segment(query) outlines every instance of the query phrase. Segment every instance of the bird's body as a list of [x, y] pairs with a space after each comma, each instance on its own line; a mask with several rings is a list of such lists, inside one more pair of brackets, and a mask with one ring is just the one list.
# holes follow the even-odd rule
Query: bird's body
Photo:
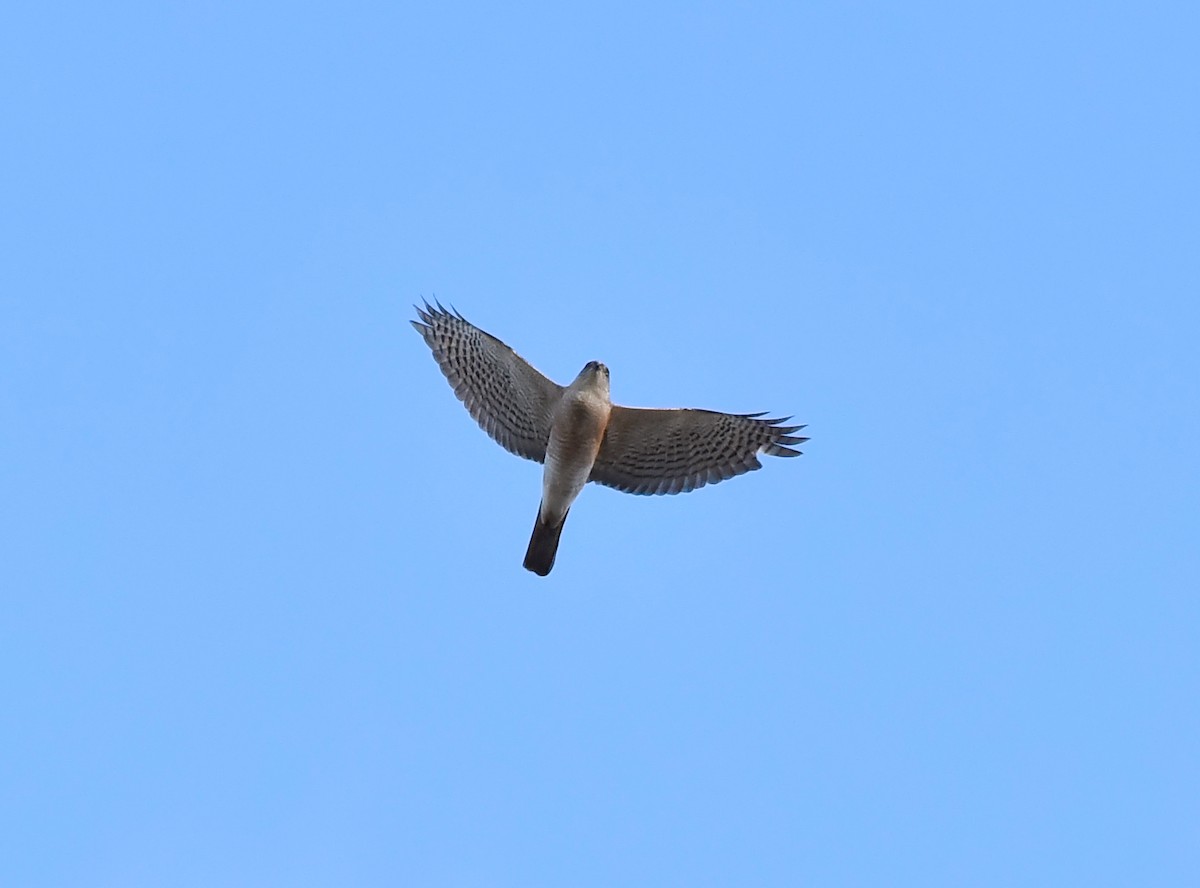
[[732, 414], [690, 409], [657, 410], [613, 405], [609, 393], [609, 369], [598, 361], [589, 362], [569, 387], [560, 386], [543, 376], [505, 344], [464, 320], [460, 315], [426, 305], [415, 324], [456, 393], [484, 430], [505, 448], [521, 456], [544, 463], [542, 496], [524, 567], [542, 576], [551, 572], [566, 515], [586, 483], [592, 481], [630, 493], [656, 494], [685, 492], [762, 467], [757, 455], [799, 456], [792, 446], [808, 439], [791, 435], [804, 426], [784, 426], [785, 419], [762, 419], [763, 414]]
[[571, 506], [589, 479], [607, 427], [612, 406], [609, 394], [609, 371], [601, 364], [591, 361], [565, 391], [554, 410], [546, 453], [542, 497], [534, 530], [524, 564], [526, 568], [544, 577], [552, 568], [562, 527]]

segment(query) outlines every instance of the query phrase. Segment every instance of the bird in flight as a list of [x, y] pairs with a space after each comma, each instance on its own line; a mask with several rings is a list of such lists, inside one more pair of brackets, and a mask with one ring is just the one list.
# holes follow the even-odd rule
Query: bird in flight
[[791, 417], [763, 418], [765, 414], [731, 414], [698, 409], [645, 409], [613, 405], [609, 396], [609, 368], [597, 361], [588, 362], [569, 386], [561, 386], [541, 374], [502, 341], [469, 323], [458, 312], [427, 304], [416, 308], [420, 321], [412, 321], [460, 400], [485, 432], [509, 452], [544, 464], [542, 496], [523, 567], [543, 577], [553, 568], [562, 528], [574, 500], [589, 481], [634, 494], [674, 494], [689, 491], [760, 468], [759, 454], [793, 458], [801, 453], [792, 447], [809, 440], [792, 434], [805, 427], [782, 425]]

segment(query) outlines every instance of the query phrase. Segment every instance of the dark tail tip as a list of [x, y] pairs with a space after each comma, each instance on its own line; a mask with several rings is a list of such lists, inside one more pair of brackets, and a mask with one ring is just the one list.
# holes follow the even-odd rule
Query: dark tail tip
[[523, 564], [525, 568], [540, 576], [545, 576], [549, 574], [554, 564], [561, 534], [565, 522], [566, 516], [554, 526], [542, 520], [540, 508]]

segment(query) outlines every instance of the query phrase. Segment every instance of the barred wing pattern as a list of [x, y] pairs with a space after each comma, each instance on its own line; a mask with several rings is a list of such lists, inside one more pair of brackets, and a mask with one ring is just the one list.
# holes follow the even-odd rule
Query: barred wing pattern
[[543, 463], [550, 434], [552, 407], [561, 397], [562, 387], [542, 375], [502, 341], [471, 324], [456, 312], [446, 310], [439, 304], [432, 308], [426, 301], [424, 308], [416, 307], [420, 320], [410, 322], [422, 335], [456, 394], [485, 432], [509, 452]]
[[758, 453], [786, 457], [798, 456], [801, 452], [790, 448], [809, 439], [792, 435], [805, 426], [783, 426], [789, 417], [763, 419], [764, 413], [739, 415], [694, 409], [647, 409], [622, 407], [614, 405], [607, 430], [589, 480], [633, 494], [674, 494], [689, 491], [761, 468]]

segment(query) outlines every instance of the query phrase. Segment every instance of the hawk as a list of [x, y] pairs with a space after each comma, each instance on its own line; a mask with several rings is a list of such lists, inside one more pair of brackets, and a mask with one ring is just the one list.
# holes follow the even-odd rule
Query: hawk
[[809, 439], [792, 434], [805, 427], [782, 425], [791, 417], [765, 418], [766, 413], [730, 414], [698, 409], [645, 409], [613, 405], [609, 393], [609, 368], [597, 361], [588, 362], [570, 385], [564, 387], [545, 377], [502, 341], [468, 322], [456, 311], [426, 304], [416, 308], [420, 321], [412, 321], [459, 398], [484, 431], [509, 452], [544, 464], [542, 496], [523, 567], [545, 577], [553, 567], [561, 533], [570, 507], [588, 481], [633, 494], [674, 494], [689, 491], [760, 468], [759, 454], [793, 458], [801, 453], [792, 447]]

